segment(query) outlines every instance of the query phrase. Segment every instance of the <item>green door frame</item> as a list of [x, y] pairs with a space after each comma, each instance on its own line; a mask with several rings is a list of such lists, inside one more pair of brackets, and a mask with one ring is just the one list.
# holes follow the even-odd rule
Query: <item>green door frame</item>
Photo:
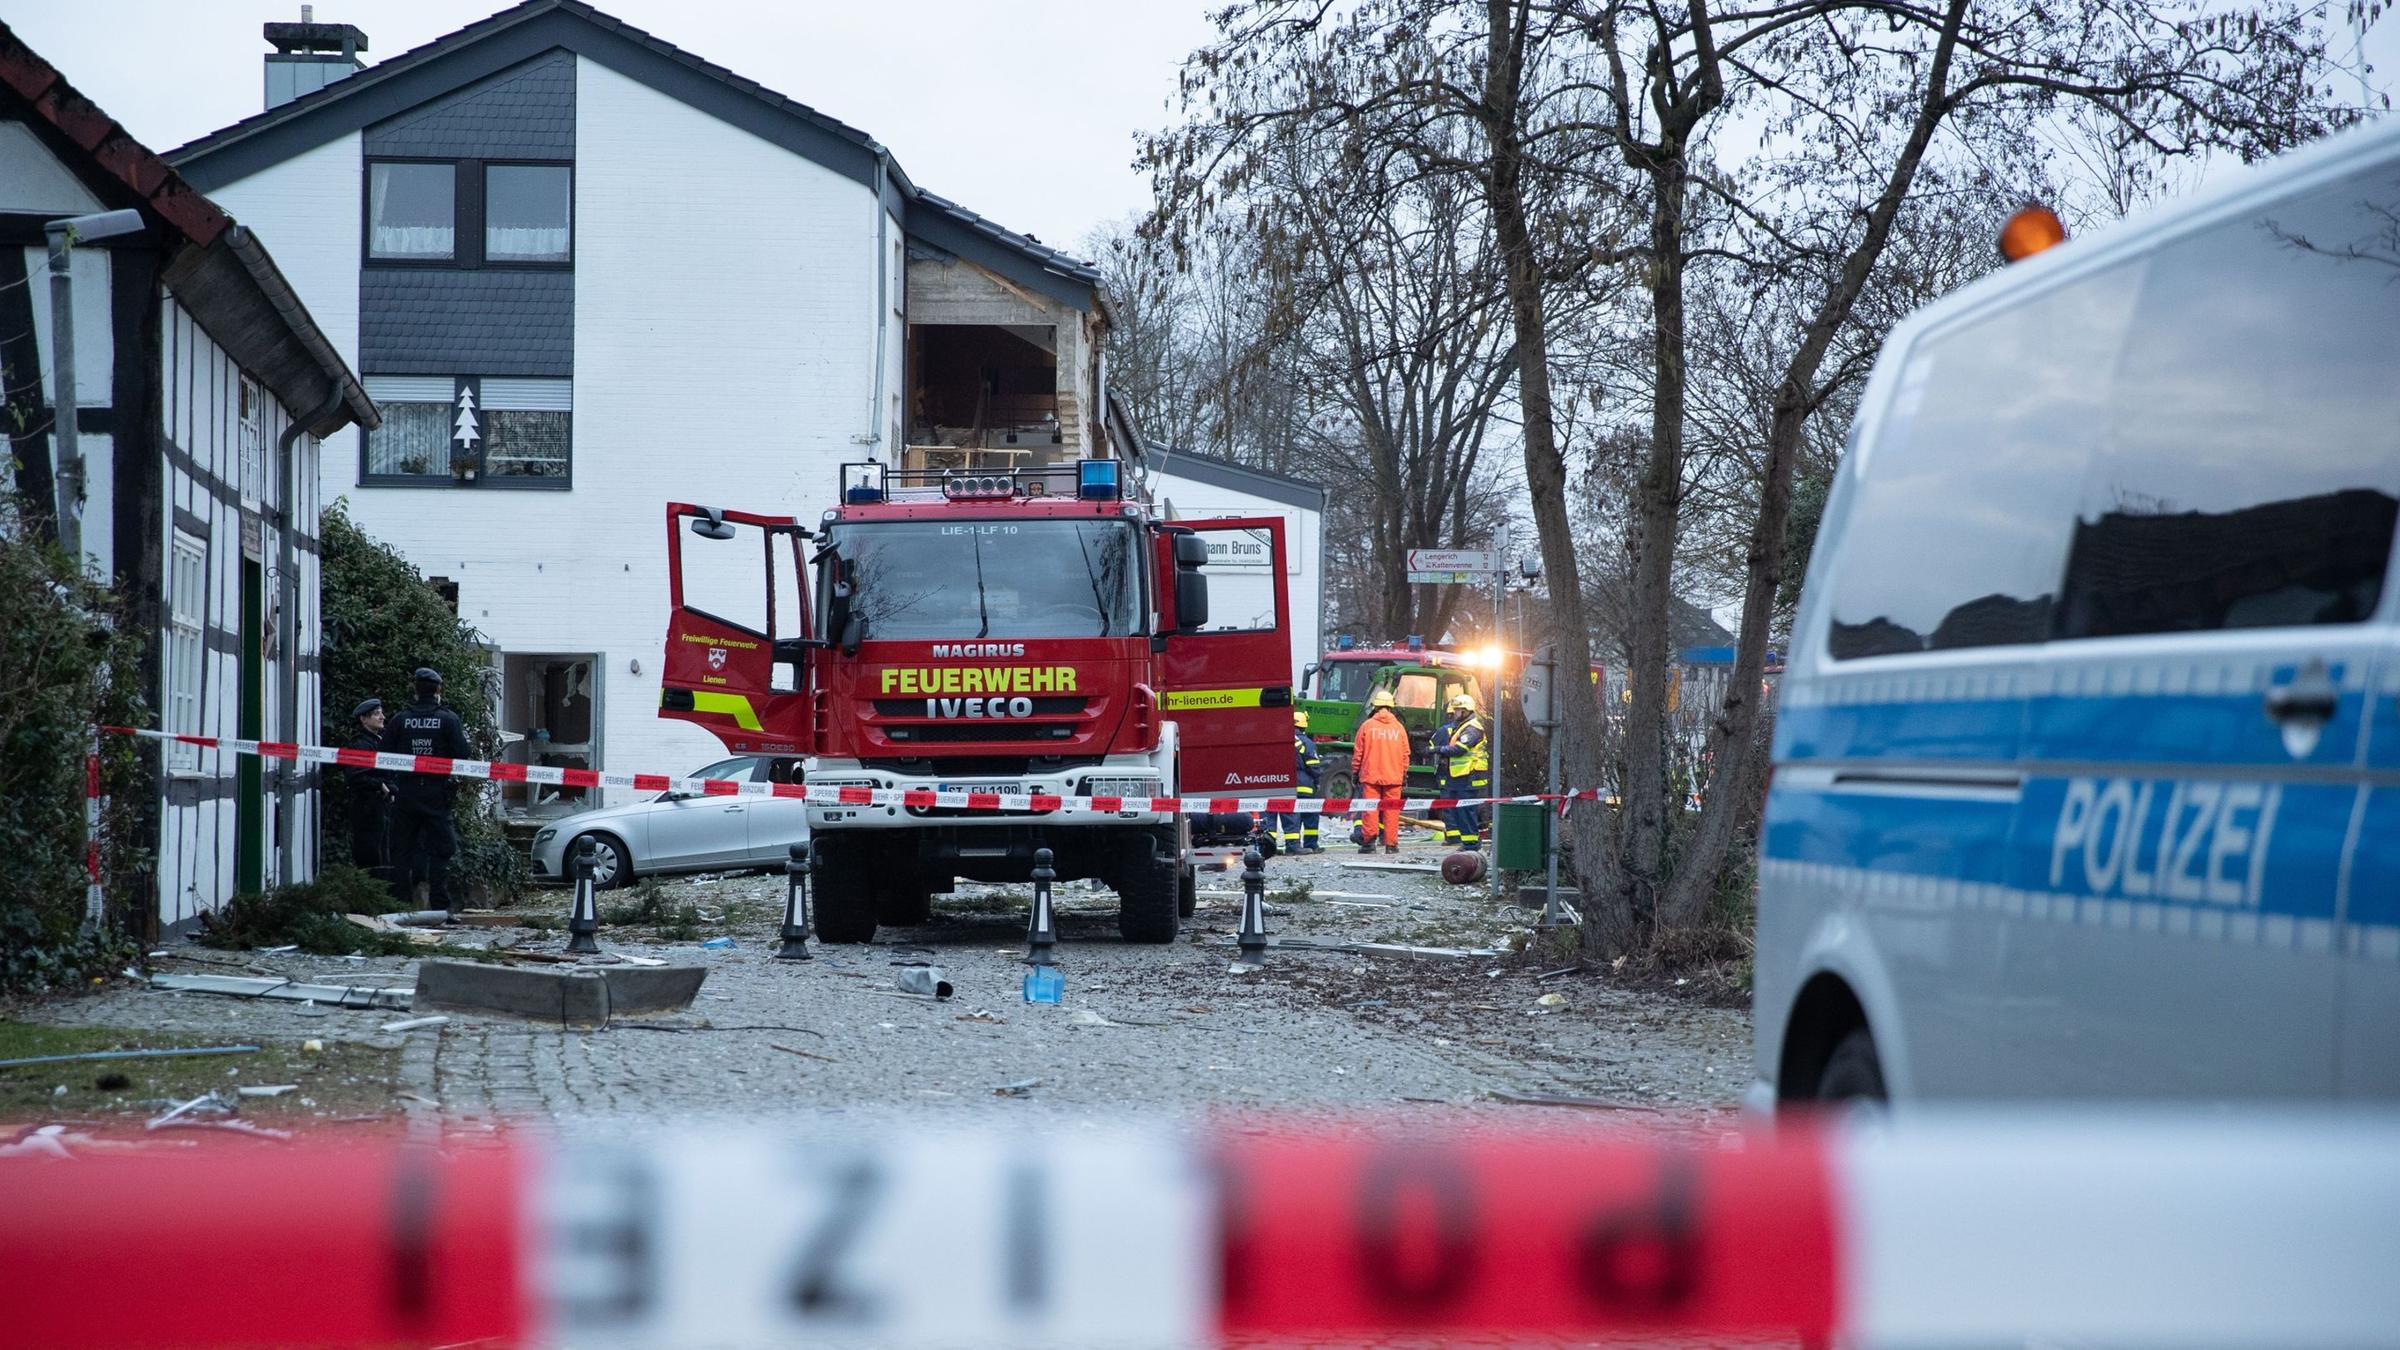
[[[264, 583], [262, 562], [246, 556], [241, 559], [238, 737], [257, 740], [262, 736], [265, 675], [263, 644]], [[262, 761], [255, 755], [237, 756], [237, 800], [235, 885], [237, 893], [256, 893], [264, 890], [264, 799]]]

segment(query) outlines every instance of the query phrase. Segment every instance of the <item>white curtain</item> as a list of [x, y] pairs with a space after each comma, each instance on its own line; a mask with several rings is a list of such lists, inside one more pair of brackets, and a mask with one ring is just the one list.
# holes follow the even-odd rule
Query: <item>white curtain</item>
[[448, 225], [432, 226], [401, 226], [376, 224], [371, 231], [372, 252], [378, 257], [450, 257], [454, 246], [454, 228]]
[[568, 229], [564, 226], [515, 226], [493, 225], [487, 228], [486, 257], [493, 260], [548, 261], [565, 261], [568, 251]]

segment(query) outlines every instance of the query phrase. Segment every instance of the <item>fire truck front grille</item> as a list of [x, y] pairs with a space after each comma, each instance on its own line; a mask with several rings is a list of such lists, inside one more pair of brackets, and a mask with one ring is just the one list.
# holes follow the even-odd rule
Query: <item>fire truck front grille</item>
[[979, 722], [885, 727], [882, 732], [890, 741], [906, 744], [1001, 742], [1034, 742], [1069, 741], [1075, 736], [1075, 723]]

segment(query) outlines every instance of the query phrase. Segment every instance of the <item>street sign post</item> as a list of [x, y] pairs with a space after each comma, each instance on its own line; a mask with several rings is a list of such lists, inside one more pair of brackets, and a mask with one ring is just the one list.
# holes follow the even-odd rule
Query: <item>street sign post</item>
[[[1498, 550], [1409, 549], [1405, 566], [1410, 584], [1478, 584], [1488, 577], [1493, 591], [1493, 622], [1496, 644], [1504, 655], [1492, 668], [1486, 687], [1491, 696], [1491, 792], [1494, 797], [1505, 795], [1500, 786], [1503, 773], [1503, 709], [1506, 635], [1507, 531], [1503, 524]], [[1485, 835], [1484, 847], [1491, 850], [1496, 842], [1496, 829]]]
[[1408, 551], [1407, 570], [1414, 572], [1431, 572], [1487, 574], [1503, 570], [1502, 553], [1490, 550], [1413, 549]]

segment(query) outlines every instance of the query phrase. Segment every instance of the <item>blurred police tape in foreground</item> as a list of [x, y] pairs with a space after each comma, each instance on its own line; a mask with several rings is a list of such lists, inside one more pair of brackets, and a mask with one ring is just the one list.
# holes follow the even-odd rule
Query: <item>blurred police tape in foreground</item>
[[516, 1345], [633, 1346], [1156, 1346], [1423, 1337], [1542, 1343], [1614, 1335], [1802, 1338], [1862, 1344], [2344, 1347], [2400, 1344], [2400, 1116], [2326, 1112], [2241, 1115], [2140, 1111], [2035, 1114], [1923, 1112], [1729, 1134], [1494, 1126], [1470, 1115], [1282, 1122], [1246, 1116], [1175, 1128], [869, 1129], [859, 1125], [671, 1133], [649, 1142], [566, 1143], [525, 1134], [425, 1145], [392, 1138], [269, 1145], [246, 1141], [0, 1162], [0, 1347]]

